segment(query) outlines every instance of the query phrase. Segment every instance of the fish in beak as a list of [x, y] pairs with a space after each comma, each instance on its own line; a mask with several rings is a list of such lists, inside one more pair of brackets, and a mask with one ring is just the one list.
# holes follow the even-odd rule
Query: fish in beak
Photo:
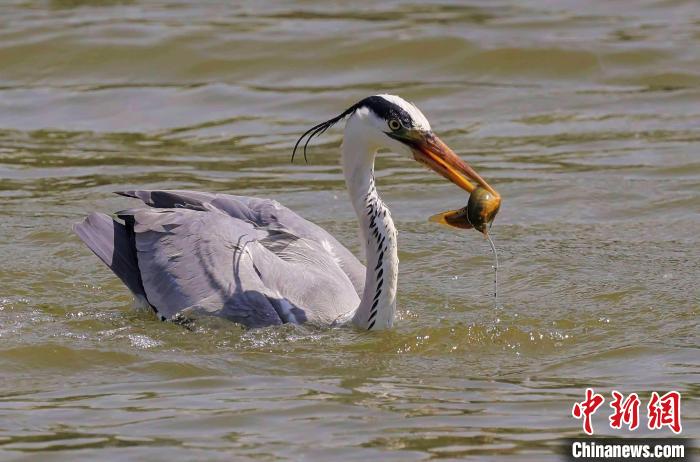
[[450, 149], [441, 139], [431, 132], [423, 132], [414, 135], [410, 140], [404, 140], [411, 148], [415, 159], [455, 184], [470, 194], [469, 204], [464, 209], [447, 211], [433, 216], [429, 220], [450, 226], [465, 229], [474, 228], [486, 234], [500, 207], [501, 199], [499, 193], [488, 184], [477, 172]]

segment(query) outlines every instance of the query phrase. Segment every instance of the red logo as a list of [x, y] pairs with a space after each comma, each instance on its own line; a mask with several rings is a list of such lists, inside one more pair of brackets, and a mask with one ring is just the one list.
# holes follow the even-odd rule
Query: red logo
[[[668, 426], [676, 435], [682, 432], [681, 418], [681, 396], [679, 392], [670, 391], [662, 396], [656, 392], [652, 392], [647, 408], [647, 427], [651, 430], [661, 429]], [[611, 429], [620, 429], [626, 426], [629, 431], [635, 431], [639, 426], [639, 411], [641, 403], [638, 393], [630, 393], [627, 397], [614, 389], [611, 393], [613, 399], [609, 405], [613, 411], [608, 418]], [[592, 388], [587, 388], [584, 401], [574, 403], [572, 410], [573, 417], [577, 419], [583, 419], [582, 426], [585, 433], [589, 435], [593, 435], [592, 416], [603, 403], [605, 399], [601, 394], [595, 393]]]

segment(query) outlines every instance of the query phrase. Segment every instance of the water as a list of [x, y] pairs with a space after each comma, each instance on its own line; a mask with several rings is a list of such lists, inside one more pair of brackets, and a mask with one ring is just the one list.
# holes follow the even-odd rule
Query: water
[[[684, 435], [700, 436], [698, 333], [700, 254], [700, 8], [695, 1], [476, 1], [468, 3], [245, 3], [233, 8], [227, 2], [26, 0], [1, 2], [0, 13], [0, 459], [29, 460], [48, 456], [70, 460], [427, 460], [555, 460], [559, 438], [581, 434], [581, 425], [569, 413], [588, 385], [609, 397], [611, 389], [640, 393], [644, 404], [653, 390], [682, 392]], [[290, 162], [291, 148], [301, 132], [377, 91], [397, 93], [418, 103], [442, 138], [496, 187], [505, 199], [493, 231], [500, 253], [499, 310], [493, 310], [491, 256], [487, 241], [476, 232], [456, 233], [426, 221], [431, 214], [466, 202], [459, 190], [402, 155], [384, 154], [377, 163], [377, 187], [391, 209], [399, 230], [400, 274], [398, 321], [391, 332], [372, 333], [287, 326], [250, 332], [215, 320], [189, 330], [133, 312], [125, 287], [70, 233], [70, 226], [91, 210], [116, 211], [134, 204], [110, 191], [131, 188], [185, 188], [273, 197], [328, 229], [357, 253], [356, 227], [338, 165], [339, 128], [332, 129], [310, 145], [309, 164]], [[596, 434], [608, 434], [606, 408], [593, 418]], [[638, 430], [635, 435], [669, 436], [670, 432]]]

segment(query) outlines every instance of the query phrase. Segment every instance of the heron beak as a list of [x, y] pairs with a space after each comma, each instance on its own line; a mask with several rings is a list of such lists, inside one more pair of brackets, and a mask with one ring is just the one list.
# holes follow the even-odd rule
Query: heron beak
[[419, 162], [425, 165], [452, 182], [464, 190], [471, 194], [476, 188], [475, 183], [483, 188], [495, 196], [500, 197], [498, 193], [470, 166], [457, 155], [438, 137], [431, 132], [429, 132], [410, 142], [414, 157]]

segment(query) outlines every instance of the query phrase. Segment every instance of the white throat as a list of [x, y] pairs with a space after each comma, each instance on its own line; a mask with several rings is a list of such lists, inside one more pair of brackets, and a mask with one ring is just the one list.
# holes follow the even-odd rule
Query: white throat
[[364, 291], [359, 305], [351, 321], [360, 328], [371, 330], [378, 330], [392, 327], [395, 313], [398, 275], [397, 232], [389, 211], [376, 191], [374, 177], [374, 160], [379, 146], [362, 136], [363, 125], [353, 116], [347, 121], [342, 149], [342, 164], [347, 188], [360, 225], [360, 238], [365, 251], [366, 274]]

